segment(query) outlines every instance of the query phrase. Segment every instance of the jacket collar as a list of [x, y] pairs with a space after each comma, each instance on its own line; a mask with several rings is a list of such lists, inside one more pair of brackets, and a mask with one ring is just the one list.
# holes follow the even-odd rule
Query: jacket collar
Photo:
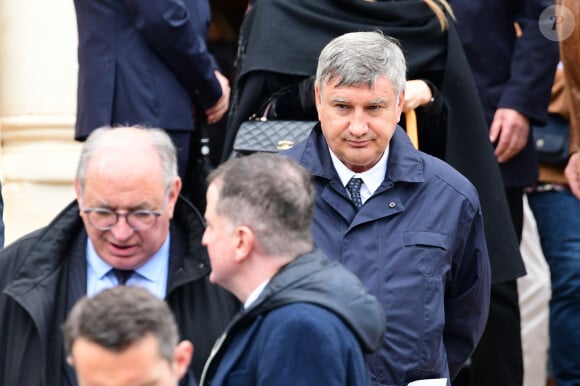
[[[424, 182], [424, 168], [420, 153], [414, 148], [408, 137], [402, 128], [398, 125], [390, 142], [389, 157], [387, 161], [387, 174], [384, 181], [379, 190], [385, 187], [385, 183], [389, 184], [398, 182], [419, 183]], [[303, 151], [298, 161], [313, 173], [314, 176], [333, 181], [339, 181], [338, 175], [332, 166], [332, 162], [327, 143], [323, 135], [319, 124], [317, 124], [307, 140], [303, 145]]]

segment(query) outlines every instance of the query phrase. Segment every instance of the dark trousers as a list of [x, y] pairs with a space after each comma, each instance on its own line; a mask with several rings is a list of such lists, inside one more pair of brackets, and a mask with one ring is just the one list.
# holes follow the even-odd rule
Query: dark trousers
[[[482, 337], [471, 359], [471, 365], [463, 370], [454, 381], [452, 386], [521, 386], [523, 382], [523, 359], [521, 337], [521, 329], [517, 283], [515, 279], [499, 283], [492, 284], [491, 288], [490, 307], [487, 324]], [[523, 228], [523, 189], [517, 188], [506, 189], [506, 192], [513, 222], [520, 242]]]

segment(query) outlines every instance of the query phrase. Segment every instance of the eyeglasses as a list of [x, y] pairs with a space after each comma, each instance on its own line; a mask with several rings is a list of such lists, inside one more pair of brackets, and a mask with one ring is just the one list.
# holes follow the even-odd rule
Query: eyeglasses
[[90, 224], [96, 228], [104, 231], [112, 229], [118, 222], [120, 217], [124, 217], [129, 227], [135, 231], [143, 231], [151, 228], [156, 224], [158, 217], [162, 214], [167, 202], [169, 190], [168, 190], [165, 195], [161, 209], [157, 211], [141, 209], [128, 212], [122, 213], [105, 208], [87, 208], [83, 209], [83, 213], [85, 213]]

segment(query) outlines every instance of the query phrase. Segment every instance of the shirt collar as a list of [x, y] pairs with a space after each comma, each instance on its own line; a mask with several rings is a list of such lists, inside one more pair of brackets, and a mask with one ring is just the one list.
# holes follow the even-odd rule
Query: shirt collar
[[361, 173], [355, 173], [340, 161], [329, 147], [329, 150], [333, 165], [338, 175], [343, 186], [346, 186], [349, 181], [352, 177], [360, 177], [371, 193], [375, 192], [384, 180], [386, 175], [387, 167], [387, 163], [389, 151], [389, 147], [387, 147], [379, 161], [370, 169]]
[[[169, 232], [165, 241], [156, 253], [144, 264], [135, 270], [140, 276], [152, 282], [159, 282], [161, 279], [160, 275], [167, 271], [162, 267], [168, 264], [169, 249], [170, 243], [170, 235]], [[100, 258], [96, 252], [90, 238], [87, 238], [87, 263], [90, 269], [95, 273], [96, 277], [100, 280], [109, 273], [113, 267]]]
[[244, 309], [246, 309], [250, 307], [261, 294], [269, 282], [270, 280], [268, 279], [255, 288], [248, 297], [245, 303], [244, 304]]

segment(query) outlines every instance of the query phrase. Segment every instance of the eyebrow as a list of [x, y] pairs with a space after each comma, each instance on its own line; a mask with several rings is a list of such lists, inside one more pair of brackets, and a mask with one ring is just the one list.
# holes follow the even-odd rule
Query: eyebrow
[[368, 103], [368, 105], [375, 105], [384, 104], [388, 103], [387, 99], [383, 98], [376, 98], [378, 99], [370, 100]]

